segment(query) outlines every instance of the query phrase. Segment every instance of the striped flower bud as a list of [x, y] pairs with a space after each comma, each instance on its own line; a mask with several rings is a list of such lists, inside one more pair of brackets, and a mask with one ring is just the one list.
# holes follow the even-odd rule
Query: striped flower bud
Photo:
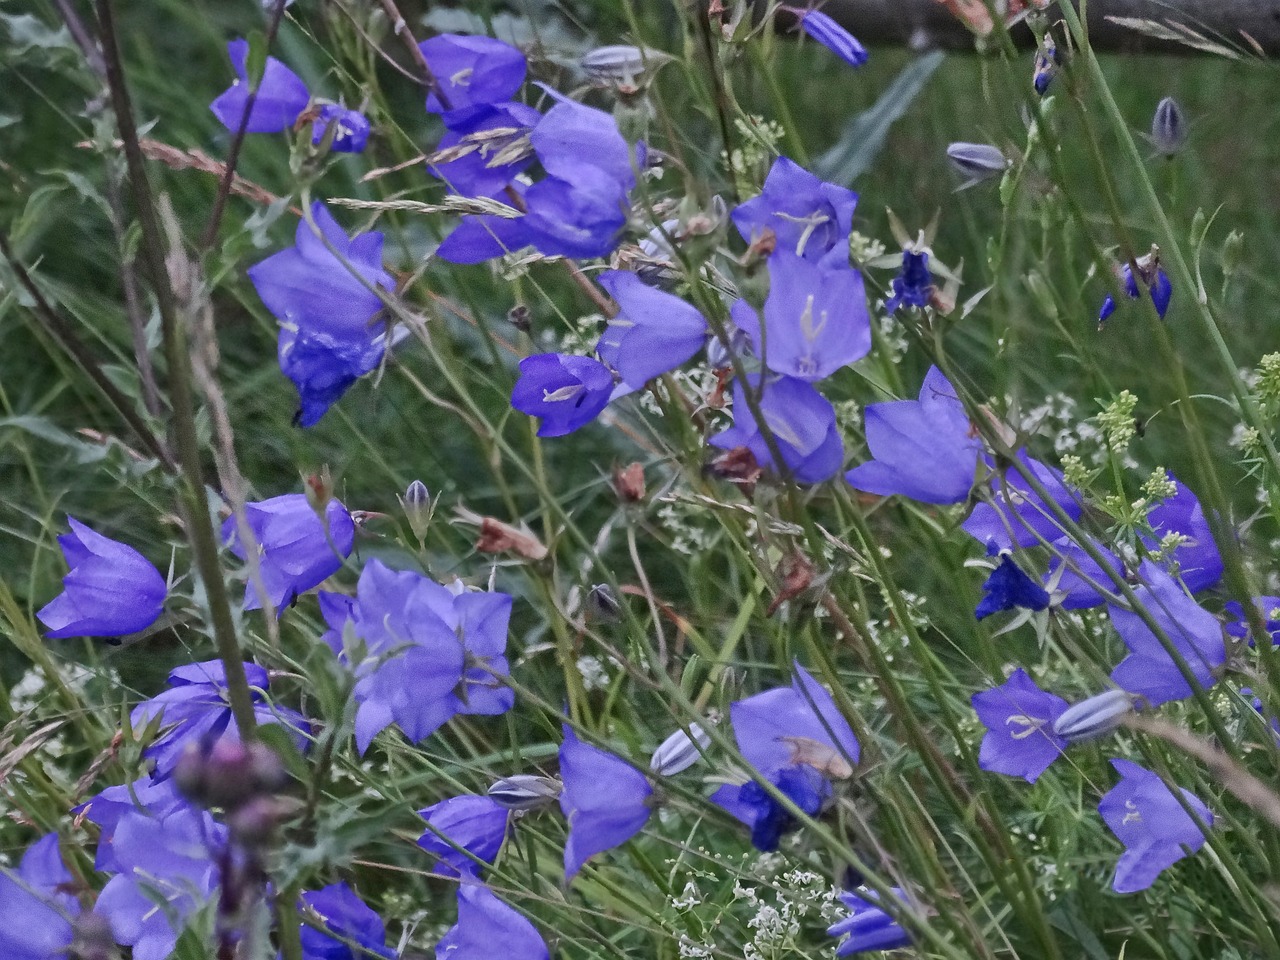
[[560, 796], [562, 785], [559, 780], [535, 775], [518, 774], [495, 781], [487, 791], [487, 795], [501, 806], [509, 810], [524, 811], [536, 809], [554, 802]]
[[692, 723], [687, 730], [681, 729], [670, 735], [657, 749], [651, 758], [650, 769], [659, 776], [671, 776], [681, 772], [694, 765], [700, 759], [701, 753], [710, 745], [710, 736], [699, 723]]
[[963, 189], [1002, 174], [1010, 167], [1010, 162], [998, 148], [990, 145], [960, 142], [950, 144], [947, 149], [947, 155], [953, 167], [968, 179], [957, 189]]
[[1159, 102], [1153, 118], [1150, 138], [1157, 151], [1168, 158], [1180, 151], [1185, 144], [1187, 137], [1186, 122], [1180, 106], [1172, 97], [1166, 97]]
[[1133, 711], [1133, 697], [1124, 689], [1112, 689], [1096, 695], [1070, 707], [1055, 720], [1052, 729], [1055, 735], [1071, 744], [1101, 737], [1117, 729], [1127, 715]]
[[671, 55], [661, 51], [629, 45], [611, 45], [594, 49], [582, 57], [580, 63], [593, 85], [613, 88], [625, 95], [636, 93], [643, 88], [662, 65], [675, 59]]

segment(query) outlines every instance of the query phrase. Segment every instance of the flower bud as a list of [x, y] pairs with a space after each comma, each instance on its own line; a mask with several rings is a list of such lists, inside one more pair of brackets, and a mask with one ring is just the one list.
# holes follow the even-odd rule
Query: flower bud
[[227, 817], [227, 825], [233, 837], [242, 847], [251, 852], [266, 845], [271, 841], [278, 826], [295, 811], [297, 801], [284, 801], [280, 798], [268, 796], [258, 796], [233, 810]]
[[707, 345], [707, 361], [710, 367], [715, 370], [731, 368], [733, 363], [732, 358], [733, 354], [743, 355], [749, 352], [749, 341], [745, 333], [740, 328], [736, 328], [729, 335], [729, 340], [732, 353], [725, 345], [718, 336], [712, 336]]
[[990, 145], [960, 142], [950, 144], [947, 149], [947, 156], [956, 170], [968, 179], [957, 189], [963, 189], [1002, 174], [1009, 168], [1010, 162], [998, 148]]
[[586, 612], [591, 618], [601, 621], [610, 622], [615, 622], [620, 619], [621, 605], [610, 586], [602, 583], [593, 585], [588, 594]]
[[1070, 743], [1080, 742], [1101, 737], [1117, 729], [1127, 715], [1133, 711], [1133, 698], [1126, 690], [1112, 689], [1096, 695], [1070, 707], [1055, 720], [1052, 728], [1054, 735]]
[[1172, 97], [1166, 97], [1159, 102], [1153, 118], [1150, 138], [1157, 151], [1167, 157], [1171, 157], [1182, 149], [1187, 139], [1186, 121], [1179, 105]]
[[699, 723], [692, 723], [687, 730], [681, 729], [673, 733], [657, 748], [651, 759], [650, 768], [655, 774], [665, 777], [674, 775], [683, 771], [694, 765], [701, 758], [701, 754], [709, 745], [711, 740], [710, 736]]
[[329, 503], [334, 497], [334, 486], [329, 466], [326, 465], [319, 470], [303, 477], [305, 494], [309, 504], [316, 513], [323, 518]]
[[248, 744], [221, 739], [209, 746], [194, 740], [189, 742], [175, 765], [174, 780], [180, 792], [194, 803], [204, 807], [235, 808], [281, 789], [287, 781], [287, 776], [279, 757], [266, 746], [258, 743]]
[[529, 774], [518, 774], [495, 781], [487, 791], [487, 795], [501, 806], [507, 809], [517, 811], [528, 811], [548, 805], [558, 798], [563, 787], [559, 780]]
[[1239, 267], [1242, 257], [1244, 234], [1237, 230], [1232, 230], [1225, 239], [1222, 246], [1221, 261], [1222, 271], [1226, 277], [1232, 276]]
[[1057, 74], [1059, 67], [1059, 60], [1055, 42], [1050, 35], [1046, 33], [1041, 46], [1036, 54], [1033, 73], [1033, 85], [1037, 95], [1045, 96], [1052, 81]]
[[644, 500], [646, 491], [643, 465], [638, 462], [633, 462], [625, 466], [614, 470], [612, 479], [614, 489], [619, 499], [625, 503], [637, 503]]
[[675, 58], [661, 51], [629, 45], [612, 45], [594, 49], [583, 56], [580, 62], [593, 86], [614, 88], [619, 94], [630, 95], [636, 93], [646, 85], [661, 66]]
[[406, 517], [414, 534], [420, 541], [424, 538], [430, 522], [433, 506], [428, 488], [419, 480], [415, 479], [409, 485], [400, 501]]
[[507, 316], [508, 322], [519, 331], [527, 334], [531, 331], [532, 325], [532, 318], [530, 308], [524, 304], [517, 304], [510, 309]]

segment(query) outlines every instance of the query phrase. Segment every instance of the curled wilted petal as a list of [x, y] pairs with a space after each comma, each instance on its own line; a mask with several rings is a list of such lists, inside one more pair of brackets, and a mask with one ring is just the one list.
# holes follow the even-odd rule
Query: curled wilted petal
[[529, 774], [517, 774], [497, 780], [488, 788], [487, 796], [508, 810], [525, 811], [535, 809], [552, 803], [559, 797], [562, 787], [560, 780]]
[[710, 736], [699, 723], [692, 723], [687, 730], [681, 729], [670, 735], [657, 749], [651, 758], [650, 769], [659, 776], [671, 776], [686, 770], [697, 762], [710, 743]]
[[1152, 121], [1151, 140], [1157, 151], [1166, 156], [1171, 157], [1182, 149], [1187, 139], [1187, 133], [1185, 119], [1180, 106], [1172, 97], [1165, 97], [1159, 102]]
[[959, 142], [948, 145], [947, 155], [953, 167], [967, 179], [960, 189], [982, 182], [1001, 174], [1010, 166], [1010, 162], [999, 149], [991, 145]]
[[481, 552], [490, 553], [510, 552], [529, 560], [540, 560], [547, 556], [548, 550], [526, 525], [522, 524], [519, 528], [491, 517], [484, 517], [460, 507], [457, 512], [459, 520], [466, 523], [479, 525], [479, 533], [476, 544], [476, 549]]
[[1126, 690], [1112, 689], [1096, 695], [1070, 707], [1052, 723], [1053, 735], [1072, 743], [1097, 738], [1111, 732], [1120, 726], [1125, 716], [1133, 711], [1133, 698]]

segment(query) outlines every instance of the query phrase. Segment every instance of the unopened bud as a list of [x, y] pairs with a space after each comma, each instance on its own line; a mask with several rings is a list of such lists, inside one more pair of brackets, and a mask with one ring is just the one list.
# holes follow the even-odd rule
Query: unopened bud
[[278, 826], [296, 811], [297, 801], [269, 796], [260, 796], [238, 807], [227, 816], [227, 825], [233, 838], [246, 850], [252, 851], [265, 845], [271, 841]]
[[693, 723], [686, 729], [678, 730], [672, 734], [657, 748], [651, 759], [650, 768], [655, 774], [665, 777], [677, 774], [695, 765], [711, 742], [710, 736], [699, 723]]
[[309, 504], [316, 513], [323, 517], [327, 507], [334, 495], [334, 486], [329, 466], [326, 465], [319, 470], [303, 477], [305, 495]]
[[485, 517], [460, 507], [457, 512], [460, 522], [479, 525], [479, 533], [475, 546], [476, 550], [483, 553], [497, 553], [510, 552], [526, 559], [537, 561], [546, 557], [549, 551], [525, 524], [517, 527], [492, 517]]
[[174, 781], [180, 792], [192, 802], [201, 806], [232, 809], [250, 802], [256, 798], [276, 792], [287, 782], [287, 775], [278, 756], [266, 746], [256, 743], [246, 745], [240, 742], [221, 739], [208, 746], [194, 740], [189, 742], [175, 765]]
[[507, 318], [509, 323], [518, 330], [526, 334], [530, 332], [532, 327], [532, 318], [530, 309], [527, 305], [521, 304], [517, 304], [511, 308], [508, 312]]
[[419, 480], [415, 479], [407, 488], [404, 495], [400, 500], [402, 508], [414, 534], [420, 542], [424, 538], [430, 522], [433, 506], [428, 488]]
[[1239, 267], [1242, 257], [1244, 234], [1237, 230], [1232, 230], [1223, 242], [1221, 258], [1222, 269], [1225, 276], [1230, 277]]
[[1126, 690], [1112, 689], [1089, 698], [1068, 708], [1053, 724], [1053, 733], [1058, 737], [1071, 743], [1081, 742], [1103, 736], [1117, 729], [1125, 718], [1133, 709], [1133, 698]]
[[1046, 32], [1041, 46], [1036, 55], [1033, 73], [1033, 86], [1039, 96], [1045, 96], [1059, 68], [1059, 60], [1056, 45], [1052, 37]]
[[548, 805], [558, 798], [562, 790], [562, 785], [559, 780], [528, 774], [518, 774], [495, 781], [487, 791], [487, 795], [502, 807], [516, 811], [528, 811]]
[[646, 85], [661, 66], [675, 58], [662, 51], [628, 45], [611, 45], [594, 49], [582, 57], [580, 63], [593, 85], [612, 88], [625, 95], [635, 94]]
[[1167, 157], [1171, 157], [1182, 149], [1187, 139], [1186, 122], [1180, 106], [1172, 97], [1166, 97], [1159, 102], [1153, 118], [1150, 138], [1157, 151]]
[[621, 605], [610, 586], [602, 583], [593, 585], [588, 594], [586, 611], [589, 616], [597, 620], [609, 622], [617, 621], [620, 617]]
[[749, 352], [750, 343], [744, 331], [737, 327], [729, 335], [729, 347], [725, 345], [718, 336], [712, 336], [707, 347], [707, 361], [711, 368], [715, 370], [732, 368], [734, 355], [742, 356]]
[[644, 500], [646, 491], [643, 465], [638, 462], [632, 462], [626, 466], [614, 469], [613, 478], [613, 487], [619, 499], [625, 503], [637, 503]]
[[950, 144], [947, 149], [947, 155], [952, 165], [967, 180], [957, 189], [963, 189], [1003, 174], [1012, 165], [999, 149], [990, 145], [960, 142]]

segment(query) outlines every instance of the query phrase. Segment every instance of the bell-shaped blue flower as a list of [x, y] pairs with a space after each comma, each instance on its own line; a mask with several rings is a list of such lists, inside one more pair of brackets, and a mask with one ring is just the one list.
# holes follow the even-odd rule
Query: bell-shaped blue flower
[[437, 154], [459, 153], [454, 159], [429, 164], [428, 168], [431, 174], [444, 182], [452, 193], [472, 197], [493, 197], [510, 205], [512, 198], [503, 196], [504, 190], [513, 179], [531, 165], [536, 157], [531, 150], [513, 150], [514, 145], [541, 120], [541, 114], [532, 108], [517, 102], [497, 104], [480, 112], [463, 128], [447, 131], [438, 144]]
[[979, 765], [984, 770], [1023, 778], [1032, 784], [1064, 750], [1067, 742], [1053, 733], [1053, 724], [1070, 706], [1064, 699], [1041, 690], [1020, 667], [1000, 686], [974, 694], [970, 702], [987, 731], [980, 746]]
[[1224, 566], [1202, 507], [1195, 494], [1168, 471], [1166, 476], [1176, 487], [1176, 493], [1155, 505], [1147, 515], [1155, 537], [1142, 537], [1143, 543], [1149, 551], [1158, 549], [1160, 539], [1170, 533], [1178, 534], [1186, 539], [1166, 559], [1176, 566], [1177, 575], [1189, 590], [1194, 593], [1213, 587], [1221, 580]]
[[[1172, 283], [1163, 269], [1157, 268], [1150, 284], [1150, 294], [1160, 319], [1165, 318], [1172, 296]], [[1136, 300], [1140, 298], [1141, 294], [1131, 266], [1126, 263], [1119, 268], [1120, 280], [1126, 294], [1131, 299]], [[1116, 308], [1115, 300], [1111, 294], [1107, 294], [1099, 312], [1098, 323], [1102, 324], [1113, 314]]]
[[685, 363], [703, 346], [707, 336], [707, 321], [697, 309], [678, 297], [647, 285], [633, 272], [609, 271], [598, 276], [597, 281], [619, 304], [619, 312], [609, 320], [608, 327], [596, 347], [597, 354], [617, 372], [628, 386], [640, 391], [648, 381]]
[[730, 217], [744, 240], [753, 245], [771, 233], [775, 239], [777, 248], [788, 250], [808, 260], [822, 260], [837, 249], [846, 256], [858, 194], [846, 188], [824, 182], [788, 158], [779, 156], [773, 163], [760, 195], [736, 207]]
[[61, 859], [57, 834], [49, 834], [36, 841], [26, 851], [17, 870], [12, 873], [0, 867], [0, 955], [7, 960], [53, 960], [66, 957], [75, 935], [71, 920], [82, 912], [78, 899], [66, 891], [72, 888], [73, 878]]
[[396, 952], [386, 946], [385, 928], [381, 917], [373, 910], [343, 881], [316, 891], [303, 892], [301, 896], [302, 903], [319, 917], [328, 933], [316, 929], [303, 923], [300, 929], [303, 960], [368, 960], [373, 957], [395, 960]]
[[975, 619], [981, 620], [995, 613], [1017, 608], [1035, 611], [1043, 610], [1049, 605], [1050, 595], [1042, 586], [1019, 567], [1009, 552], [1003, 552], [998, 565], [991, 573], [983, 584], [984, 595], [975, 610]]
[[281, 324], [279, 353], [282, 371], [295, 382], [302, 402], [301, 426], [313, 426], [351, 383], [376, 367], [387, 347], [385, 331], [377, 322], [384, 304], [373, 288], [392, 289], [395, 283], [381, 265], [383, 234], [373, 231], [350, 239], [318, 200], [311, 207], [312, 218], [320, 232], [318, 236], [304, 219], [298, 225], [294, 247], [280, 252], [250, 268], [248, 274], [263, 302]]
[[784, 462], [780, 467], [775, 464], [768, 444], [746, 400], [741, 379], [734, 382], [734, 425], [710, 438], [711, 445], [721, 449], [747, 448], [761, 467], [779, 472], [789, 470], [798, 482], [811, 484], [823, 482], [836, 474], [843, 463], [843, 448], [832, 405], [807, 382], [789, 377], [768, 378], [763, 380], [759, 374], [748, 374], [747, 381], [751, 390], [759, 390], [759, 408]]
[[548, 960], [549, 954], [545, 942], [528, 919], [496, 897], [487, 887], [474, 883], [464, 883], [457, 889], [458, 921], [436, 945], [436, 960], [490, 960], [494, 957], [496, 945], [500, 945], [501, 955], [512, 960]]
[[1130, 761], [1115, 758], [1110, 762], [1122, 780], [1101, 799], [1098, 812], [1126, 849], [1117, 863], [1112, 889], [1118, 893], [1131, 893], [1149, 888], [1161, 872], [1186, 856], [1199, 850], [1206, 840], [1206, 830], [1213, 825], [1214, 817], [1202, 801], [1185, 789], [1180, 789], [1183, 798], [1194, 814], [1194, 818], [1158, 775]]
[[[349, 512], [336, 498], [327, 504], [323, 522], [303, 494], [286, 494], [262, 501], [245, 503], [246, 518], [256, 543], [258, 569], [264, 589], [278, 614], [300, 594], [317, 586], [340, 569], [354, 546], [354, 523]], [[247, 554], [238, 534], [236, 519], [233, 515], [223, 523], [221, 534], [235, 556], [246, 561]], [[261, 605], [257, 587], [250, 576], [244, 595], [244, 610], [258, 609]]]
[[799, 11], [801, 27], [805, 33], [837, 55], [841, 59], [853, 67], [860, 67], [868, 61], [869, 56], [864, 46], [843, 27], [830, 16], [817, 10], [810, 9]]
[[165, 579], [151, 563], [134, 548], [101, 535], [68, 515], [71, 532], [57, 537], [70, 571], [63, 579], [63, 592], [37, 612], [37, 617], [49, 629], [45, 636], [50, 639], [84, 636], [97, 637], [119, 637], [147, 629], [161, 614], [167, 591]]
[[189, 805], [177, 788], [172, 778], [158, 779], [143, 777], [131, 783], [106, 788], [89, 800], [72, 809], [72, 813], [83, 814], [85, 819], [99, 826], [99, 837], [94, 868], [102, 872], [119, 872], [114, 850], [114, 833], [121, 819], [127, 814], [136, 812], [162, 818], [171, 812]]
[[888, 314], [893, 314], [902, 305], [922, 308], [930, 304], [934, 287], [932, 277], [928, 268], [929, 252], [904, 249], [903, 254], [902, 267], [899, 274], [891, 282], [892, 295], [885, 303], [885, 309]]
[[541, 437], [554, 437], [571, 433], [595, 419], [610, 401], [614, 386], [613, 376], [606, 366], [593, 358], [566, 354], [548, 353], [526, 357], [519, 362], [520, 376], [512, 392], [511, 403], [515, 409], [542, 420], [537, 434]]
[[[1222, 623], [1187, 595], [1182, 587], [1157, 565], [1147, 560], [1138, 571], [1144, 583], [1135, 590], [1137, 600], [1172, 643], [1178, 655], [1203, 690], [1217, 682], [1217, 670], [1226, 660]], [[1131, 653], [1112, 672], [1111, 679], [1122, 688], [1145, 698], [1152, 706], [1193, 696], [1193, 690], [1178, 664], [1157, 636], [1136, 612], [1110, 604], [1108, 608], [1113, 626]]]
[[[309, 103], [310, 95], [303, 81], [280, 61], [273, 57], [268, 56], [246, 128], [247, 133], [272, 133], [290, 130]], [[228, 54], [237, 77], [230, 87], [210, 103], [210, 109], [224, 126], [233, 133], [239, 130], [248, 100], [249, 88], [246, 66], [249, 45], [246, 39], [235, 39], [227, 44]]]
[[[1106, 600], [1099, 588], [1115, 593], [1113, 577], [1089, 555], [1080, 544], [1068, 537], [1061, 537], [1050, 545], [1056, 557], [1043, 582], [1046, 588], [1060, 595], [1060, 606], [1065, 610], [1086, 609], [1101, 605]], [[1123, 575], [1124, 565], [1116, 555], [1094, 539], [1093, 544], [1101, 554], [1112, 572]]]
[[425, 107], [429, 112], [442, 114], [445, 125], [454, 128], [465, 125], [487, 107], [511, 100], [523, 84], [527, 67], [525, 55], [518, 49], [494, 38], [477, 35], [441, 34], [419, 44], [419, 48], [432, 72], [447, 105], [433, 91], [428, 94]]
[[865, 411], [865, 435], [873, 460], [855, 467], [844, 476], [855, 489], [884, 496], [899, 494], [918, 501], [939, 504], [959, 503], [967, 498], [974, 481], [982, 445], [952, 385], [937, 367], [930, 367], [916, 401], [895, 401], [868, 405]]
[[329, 149], [334, 152], [360, 153], [365, 149], [370, 131], [370, 123], [365, 115], [356, 110], [346, 108], [338, 104], [327, 103], [321, 106], [313, 126], [312, 144], [317, 146], [323, 141], [332, 125], [333, 135]]
[[652, 788], [646, 776], [617, 756], [580, 740], [566, 724], [559, 753], [560, 771], [563, 788], [559, 798], [561, 809], [569, 824], [569, 833], [564, 852], [565, 881], [571, 880], [590, 857], [623, 844], [643, 828], [651, 813]]
[[[1280, 645], [1280, 596], [1258, 596], [1252, 598], [1252, 603], [1261, 613], [1268, 634], [1273, 644]], [[1232, 636], [1242, 639], [1248, 637], [1248, 646], [1256, 646], [1256, 641], [1251, 634], [1244, 609], [1238, 601], [1230, 600], [1225, 604], [1224, 611], [1231, 618], [1225, 625], [1226, 632]]]
[[[911, 938], [904, 928], [880, 907], [880, 896], [872, 890], [864, 890], [840, 894], [839, 900], [852, 911], [851, 915], [828, 928], [827, 935], [845, 938], [837, 945], [836, 956], [843, 957], [863, 952], [893, 950], [911, 945]], [[905, 901], [905, 894], [901, 888], [893, 887], [892, 891], [899, 902]]]
[[478, 878], [485, 864], [491, 864], [496, 858], [506, 837], [509, 811], [489, 796], [475, 795], [461, 795], [443, 800], [418, 812], [428, 825], [417, 842], [419, 847], [437, 859], [432, 872], [445, 876]]
[[[978, 503], [962, 526], [965, 532], [986, 546], [995, 545], [996, 549], [1009, 549], [1016, 545], [1024, 547], [1038, 545], [1041, 539], [1051, 542], [1061, 538], [1064, 533], [1055, 515], [1033, 490], [1019, 471], [1008, 466], [990, 479], [991, 501]], [[1083, 511], [1083, 504], [1078, 493], [1064, 483], [1061, 472], [1029, 457], [1025, 451], [1019, 451], [1018, 459], [1046, 490], [1050, 497], [1072, 521], [1078, 521]], [[987, 464], [993, 467], [994, 461], [986, 457]]]
[[[157, 717], [161, 718], [163, 732], [144, 752], [144, 757], [154, 761], [153, 779], [160, 780], [169, 776], [188, 743], [194, 742], [207, 750], [220, 740], [238, 744], [240, 735], [229, 704], [224, 666], [218, 659], [176, 667], [168, 676], [169, 688], [136, 706], [130, 716], [130, 723], [135, 732]], [[252, 695], [255, 717], [259, 724], [282, 723], [293, 737], [300, 750], [306, 748], [309, 726], [297, 711], [269, 704], [264, 697], [269, 685], [268, 673], [260, 665], [246, 662], [244, 667]]]
[[806, 381], [819, 381], [868, 354], [871, 343], [870, 323], [861, 273], [846, 266], [825, 266], [802, 258], [782, 247], [769, 256], [770, 290], [764, 306], [763, 330], [757, 312], [741, 299], [730, 309], [734, 322], [747, 334], [756, 355], [774, 372]]

